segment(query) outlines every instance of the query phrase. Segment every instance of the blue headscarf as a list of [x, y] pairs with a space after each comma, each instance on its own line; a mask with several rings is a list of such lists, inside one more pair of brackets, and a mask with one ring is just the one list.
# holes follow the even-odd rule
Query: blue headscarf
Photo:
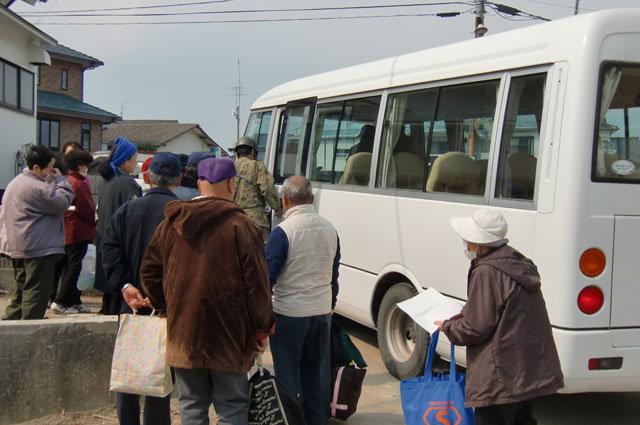
[[133, 156], [137, 151], [137, 149], [135, 145], [123, 137], [118, 137], [114, 144], [116, 147], [113, 153], [112, 158], [110, 164], [115, 176], [118, 176], [117, 167], [125, 162]]

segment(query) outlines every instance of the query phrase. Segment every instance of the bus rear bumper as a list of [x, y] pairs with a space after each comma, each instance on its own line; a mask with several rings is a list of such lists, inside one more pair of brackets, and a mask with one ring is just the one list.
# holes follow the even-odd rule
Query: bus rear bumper
[[[637, 346], [629, 347], [613, 347], [611, 332], [607, 330], [570, 330], [554, 328], [553, 332], [565, 379], [565, 387], [559, 392], [566, 393], [591, 392], [619, 392], [640, 391], [640, 339]], [[619, 368], [602, 370], [589, 370], [589, 363], [591, 359], [610, 359], [613, 358], [622, 358], [622, 363]]]

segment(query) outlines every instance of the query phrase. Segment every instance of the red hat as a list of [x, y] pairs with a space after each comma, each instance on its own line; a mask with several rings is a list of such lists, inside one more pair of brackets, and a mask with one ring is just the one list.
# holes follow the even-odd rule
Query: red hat
[[148, 157], [143, 163], [141, 167], [141, 171], [143, 175], [143, 181], [148, 184], [150, 184], [148, 172], [150, 162], [151, 162], [153, 157]]

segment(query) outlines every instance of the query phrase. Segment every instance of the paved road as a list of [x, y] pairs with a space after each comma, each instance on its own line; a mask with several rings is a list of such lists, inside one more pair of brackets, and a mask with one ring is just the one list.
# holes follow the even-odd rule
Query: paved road
[[[640, 392], [636, 393], [605, 393], [559, 394], [539, 400], [534, 410], [539, 425], [640, 425]], [[343, 326], [362, 353], [369, 366], [357, 412], [346, 423], [350, 425], [404, 425], [399, 391], [399, 382], [389, 374], [383, 364], [377, 345], [376, 332], [354, 322], [341, 318]], [[346, 422], [330, 421], [331, 425], [343, 424]]]

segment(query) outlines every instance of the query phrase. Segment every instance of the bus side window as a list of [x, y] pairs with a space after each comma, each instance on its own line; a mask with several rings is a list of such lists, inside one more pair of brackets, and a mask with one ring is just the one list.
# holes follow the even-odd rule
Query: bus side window
[[430, 192], [442, 192], [472, 195], [484, 195], [487, 175], [487, 165], [491, 144], [491, 138], [499, 85], [499, 81], [489, 81], [441, 88], [428, 150], [430, 161], [426, 190]]
[[272, 114], [271, 110], [266, 112], [258, 112], [252, 113], [249, 119], [245, 136], [250, 137], [256, 141], [258, 149], [257, 159], [263, 162], [265, 161], [265, 154]]
[[324, 182], [337, 184], [368, 185], [370, 172], [376, 121], [380, 104], [380, 96], [349, 100], [342, 102], [333, 102], [318, 105], [314, 123], [310, 177], [312, 181]]
[[498, 178], [498, 184], [496, 190], [496, 197], [525, 200], [534, 200], [536, 173], [539, 139], [546, 77], [545, 73], [512, 78], [509, 90], [506, 113], [502, 135], [502, 145], [500, 151]]
[[276, 183], [282, 183], [288, 177], [295, 175], [305, 175], [307, 149], [309, 137], [308, 132], [311, 122], [312, 115], [314, 111], [315, 99], [308, 101], [301, 101], [288, 104], [286, 109], [282, 116], [274, 169], [274, 178]]
[[425, 141], [428, 137], [435, 110], [435, 104], [437, 97], [437, 88], [412, 92], [393, 94], [388, 97], [386, 110], [385, 125], [382, 132], [377, 181], [377, 187], [384, 188], [395, 188], [422, 191], [425, 184]]

